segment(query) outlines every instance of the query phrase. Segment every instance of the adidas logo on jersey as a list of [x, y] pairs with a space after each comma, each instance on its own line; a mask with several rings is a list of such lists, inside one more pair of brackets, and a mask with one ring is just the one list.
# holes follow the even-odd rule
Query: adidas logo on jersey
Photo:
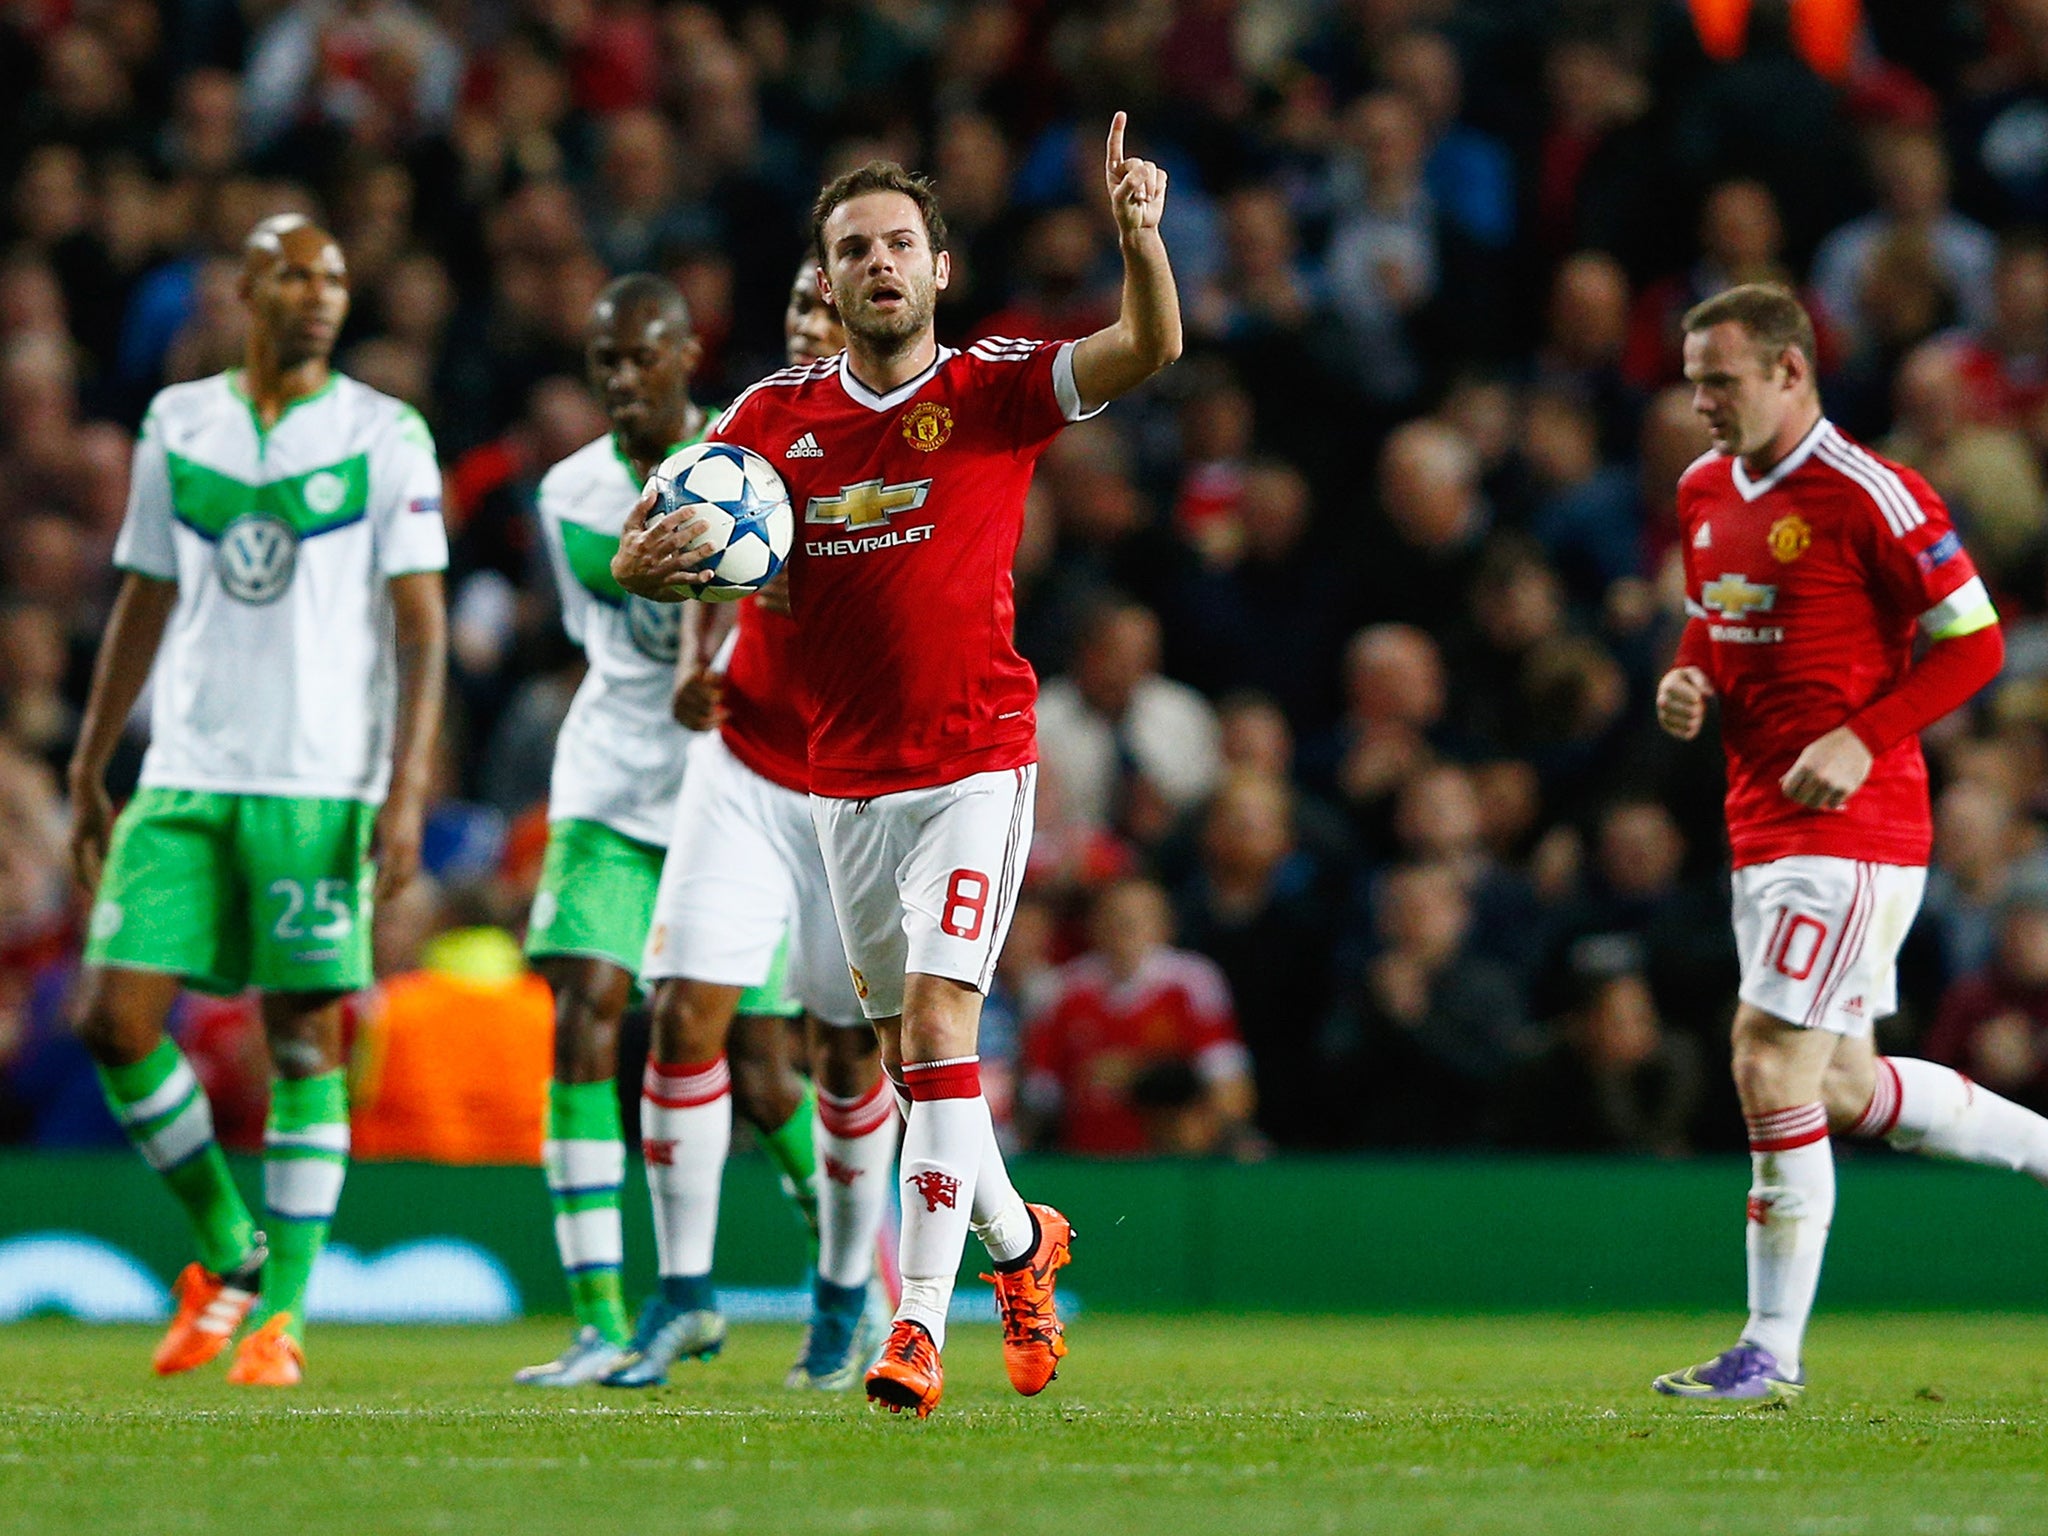
[[823, 458], [824, 454], [813, 433], [807, 432], [786, 450], [785, 459]]

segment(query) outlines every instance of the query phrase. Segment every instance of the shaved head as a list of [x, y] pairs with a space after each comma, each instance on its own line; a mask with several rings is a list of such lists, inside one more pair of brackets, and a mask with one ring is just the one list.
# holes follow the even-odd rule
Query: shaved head
[[663, 322], [672, 335], [683, 337], [692, 335], [692, 323], [687, 304], [678, 288], [668, 280], [649, 273], [634, 272], [615, 279], [602, 290], [594, 303], [591, 316], [593, 329], [608, 328], [620, 317], [630, 313]]
[[349, 310], [349, 275], [343, 254], [333, 235], [302, 215], [290, 212], [262, 220], [246, 237], [238, 292], [251, 318], [248, 358], [252, 375], [271, 381], [294, 370], [313, 368], [307, 380], [312, 388], [325, 379], [325, 369]]

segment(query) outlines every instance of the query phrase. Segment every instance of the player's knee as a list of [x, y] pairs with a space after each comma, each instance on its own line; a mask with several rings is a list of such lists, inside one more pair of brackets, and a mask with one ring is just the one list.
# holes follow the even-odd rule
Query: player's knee
[[616, 1012], [585, 988], [573, 983], [556, 991], [554, 1050], [556, 1076], [559, 1081], [576, 1082], [610, 1077], [616, 1056], [619, 1021]]
[[142, 1053], [132, 1049], [138, 1032], [102, 999], [94, 998], [75, 1010], [70, 1021], [73, 1032], [94, 1060], [102, 1064], [117, 1064], [138, 1058]]
[[825, 1035], [816, 1063], [817, 1080], [822, 1089], [838, 1097], [855, 1097], [865, 1093], [879, 1080], [882, 1070], [879, 1043], [871, 1030], [836, 1028]]
[[70, 1028], [95, 1061], [103, 1065], [125, 1065], [141, 1059], [154, 1049], [163, 1034], [163, 1020], [156, 1009], [138, 998], [124, 995], [105, 972], [89, 971], [69, 1017]]
[[[695, 1063], [709, 1060], [725, 1049], [731, 1020], [730, 1008], [722, 996], [726, 989], [706, 989], [686, 981], [672, 980], [658, 984], [650, 1006], [654, 1050], [662, 1061], [673, 1063]], [[741, 1065], [731, 1062], [737, 1097]]]
[[1831, 1131], [1839, 1132], [1848, 1130], [1860, 1120], [1872, 1097], [1874, 1083], [1869, 1071], [1843, 1066], [1831, 1066], [1824, 1077], [1822, 1095]]

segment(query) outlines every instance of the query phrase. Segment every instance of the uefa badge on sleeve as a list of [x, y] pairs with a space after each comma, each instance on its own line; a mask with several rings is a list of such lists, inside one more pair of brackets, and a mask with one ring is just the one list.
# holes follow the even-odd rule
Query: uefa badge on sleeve
[[238, 601], [259, 606], [275, 602], [289, 587], [294, 573], [299, 540], [296, 532], [285, 520], [265, 514], [252, 514], [234, 520], [221, 534], [215, 552], [215, 569], [225, 591]]

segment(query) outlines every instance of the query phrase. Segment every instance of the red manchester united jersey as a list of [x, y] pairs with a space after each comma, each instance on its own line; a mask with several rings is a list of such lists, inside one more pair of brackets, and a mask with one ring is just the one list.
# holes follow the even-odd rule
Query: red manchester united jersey
[[790, 617], [763, 609], [756, 600], [740, 603], [733, 647], [726, 663], [726, 682], [723, 694], [726, 716], [720, 733], [735, 758], [757, 774], [782, 787], [803, 793], [810, 789], [807, 764], [808, 712], [803, 701], [801, 674], [795, 654], [796, 628]]
[[812, 793], [857, 798], [949, 783], [975, 773], [1018, 767], [1034, 760], [1036, 678], [1014, 647], [1013, 563], [1030, 477], [1039, 454], [1061, 427], [1083, 415], [1072, 372], [1072, 344], [994, 339], [960, 352], [942, 348], [929, 370], [884, 396], [854, 378], [844, 356], [773, 374], [741, 395], [710, 435], [754, 449], [777, 467], [790, 489], [798, 523], [789, 569], [804, 699], [809, 707], [808, 772]]
[[1822, 855], [1901, 865], [1925, 865], [1932, 840], [1926, 769], [1917, 737], [1909, 736], [1876, 758], [1867, 781], [1838, 812], [1807, 810], [1786, 797], [1779, 784], [1802, 750], [1897, 684], [1912, 661], [1917, 626], [1937, 633], [1951, 617], [1987, 599], [1939, 496], [1914, 472], [1876, 456], [1822, 420], [1770, 474], [1753, 481], [1735, 456], [1708, 455], [1680, 477], [1678, 506], [1685, 552], [1688, 611], [1706, 630], [1728, 766], [1726, 812], [1735, 867], [1796, 855]]

